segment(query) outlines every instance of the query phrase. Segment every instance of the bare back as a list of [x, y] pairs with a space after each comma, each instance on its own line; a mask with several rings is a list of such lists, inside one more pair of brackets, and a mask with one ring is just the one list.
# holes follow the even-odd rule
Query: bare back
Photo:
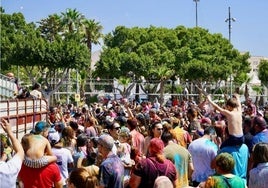
[[242, 116], [241, 111], [235, 109], [231, 111], [225, 110], [221, 112], [226, 116], [227, 120], [229, 134], [234, 136], [238, 136], [239, 137], [243, 135], [242, 122]]
[[239, 137], [243, 136], [242, 119], [242, 111], [240, 99], [238, 94], [234, 94], [233, 98], [235, 98], [236, 99], [229, 103], [233, 103], [233, 105], [226, 105], [227, 109], [222, 108], [212, 101], [210, 95], [206, 96], [211, 105], [212, 103], [212, 106], [226, 117], [228, 122], [228, 128], [229, 134], [234, 136]]
[[51, 150], [51, 147], [49, 141], [41, 135], [29, 135], [31, 136], [27, 137], [28, 141], [27, 139], [29, 145], [26, 151], [25, 152], [27, 157], [28, 157], [32, 159], [38, 159], [45, 155], [45, 154], [52, 155], [50, 154]]

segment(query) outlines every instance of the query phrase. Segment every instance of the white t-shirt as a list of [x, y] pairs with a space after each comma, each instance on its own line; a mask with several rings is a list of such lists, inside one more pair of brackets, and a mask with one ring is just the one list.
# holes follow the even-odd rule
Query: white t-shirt
[[18, 174], [21, 168], [22, 162], [22, 161], [18, 155], [15, 155], [13, 158], [6, 162], [2, 161], [0, 161], [0, 187], [6, 188], [16, 188], [16, 182]]
[[215, 143], [208, 139], [204, 138], [198, 138], [190, 143], [188, 150], [192, 156], [192, 159], [194, 167], [194, 171], [192, 175], [192, 180], [199, 182], [206, 181], [208, 177], [214, 174], [215, 173], [214, 169], [211, 169], [211, 164], [212, 160], [216, 157], [218, 149], [217, 145]]
[[73, 163], [74, 161], [72, 156], [70, 150], [69, 150], [65, 148], [57, 148], [53, 147], [52, 149], [52, 153], [57, 157], [57, 161], [56, 163], [58, 166], [60, 170], [61, 175], [64, 185], [68, 176], [68, 163]]
[[35, 98], [40, 99], [42, 98], [42, 93], [40, 91], [36, 90], [32, 90], [30, 93], [30, 95], [34, 96]]

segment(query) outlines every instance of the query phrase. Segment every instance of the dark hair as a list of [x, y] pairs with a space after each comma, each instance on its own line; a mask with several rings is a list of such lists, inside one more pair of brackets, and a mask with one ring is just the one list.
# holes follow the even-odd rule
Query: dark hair
[[78, 125], [77, 122], [71, 121], [70, 120], [69, 124], [72, 129], [76, 131], [78, 129]]
[[257, 125], [259, 128], [264, 129], [266, 128], [267, 124], [265, 120], [262, 116], [255, 116], [253, 119], [253, 126]]
[[216, 131], [214, 127], [212, 126], [208, 126], [210, 127], [206, 127], [204, 130], [204, 134], [207, 135], [216, 135]]
[[97, 148], [98, 141], [98, 137], [91, 137], [90, 140], [93, 144], [93, 147], [96, 148]]
[[153, 137], [154, 137], [153, 130], [156, 126], [157, 124], [161, 124], [162, 125], [160, 121], [155, 121], [157, 122], [152, 123], [149, 128], [149, 135]]
[[0, 142], [0, 157], [2, 157], [4, 151], [4, 147], [1, 139]]
[[169, 132], [168, 131], [164, 131], [161, 136], [161, 138], [166, 145], [169, 141], [174, 139], [173, 135]]
[[243, 127], [251, 127], [251, 120], [252, 122], [251, 118], [246, 117], [243, 121]]
[[191, 107], [191, 109], [190, 107], [187, 111], [187, 115], [189, 115], [193, 117], [196, 117], [198, 114], [198, 112], [196, 108]]
[[32, 87], [32, 90], [38, 89], [42, 86], [38, 83], [35, 83]]
[[264, 163], [268, 162], [268, 143], [265, 143], [261, 142], [257, 144], [253, 147], [253, 152], [252, 152], [254, 164], [254, 168], [256, 166], [260, 163]]
[[87, 144], [88, 140], [87, 135], [85, 134], [80, 134], [79, 136], [78, 134], [77, 141], [77, 147], [85, 146]]

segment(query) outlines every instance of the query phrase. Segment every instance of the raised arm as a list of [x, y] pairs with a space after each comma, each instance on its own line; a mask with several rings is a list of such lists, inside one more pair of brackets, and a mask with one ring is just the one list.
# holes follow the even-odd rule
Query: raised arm
[[211, 96], [212, 95], [207, 95], [207, 101], [217, 110], [221, 112], [225, 112], [225, 109], [224, 109], [219, 106], [214, 102], [212, 101]]
[[134, 118], [134, 116], [130, 108], [130, 107], [129, 103], [125, 103], [125, 105], [124, 106], [127, 111], [127, 113], [130, 118]]
[[19, 156], [22, 161], [24, 158], [24, 151], [22, 146], [18, 140], [15, 136], [12, 131], [11, 126], [8, 122], [7, 120], [3, 119], [2, 120], [1, 125], [4, 130], [7, 134], [11, 141], [14, 149], [16, 153], [15, 155]]

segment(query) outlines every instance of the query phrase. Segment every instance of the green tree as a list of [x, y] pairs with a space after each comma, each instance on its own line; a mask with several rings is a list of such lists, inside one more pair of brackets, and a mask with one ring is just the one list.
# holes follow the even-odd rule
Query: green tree
[[204, 90], [207, 84], [205, 83], [218, 82], [221, 80], [227, 81], [231, 74], [235, 79], [240, 74], [249, 72], [249, 62], [247, 61], [249, 57], [249, 53], [240, 54], [238, 50], [234, 49], [227, 39], [223, 38], [221, 34], [210, 34], [207, 29], [199, 28], [191, 28], [186, 31], [185, 32], [185, 28], [179, 27], [177, 28], [181, 41], [182, 49], [177, 48], [176, 53], [179, 61], [176, 61], [179, 74], [181, 78], [186, 79], [194, 83], [203, 90]]
[[259, 65], [258, 68], [258, 78], [262, 81], [260, 82], [268, 88], [268, 60], [263, 60], [265, 59], [261, 60]]
[[51, 42], [57, 40], [55, 39], [62, 36], [59, 34], [64, 32], [64, 31], [61, 19], [61, 18], [62, 17], [57, 14], [52, 14], [54, 15], [50, 15], [47, 17], [49, 18], [41, 19], [41, 21], [37, 23], [39, 23], [39, 27], [38, 28], [42, 34], [43, 37], [47, 40]]
[[12, 64], [9, 63], [8, 60], [10, 53], [14, 50], [15, 46], [14, 42], [15, 42], [19, 39], [18, 35], [22, 35], [24, 33], [26, 25], [23, 14], [19, 13], [15, 13], [11, 15], [10, 14], [6, 14], [4, 13], [4, 9], [1, 8], [1, 20], [0, 18], [1, 27], [1, 71], [9, 70], [12, 68]]
[[[62, 18], [62, 25], [68, 30], [65, 33], [66, 36], [72, 37], [74, 36], [79, 38], [77, 39], [82, 41], [81, 42], [86, 44], [88, 49], [88, 52], [91, 58], [92, 49], [92, 44], [99, 44], [99, 40], [102, 36], [101, 32], [103, 28], [100, 24], [101, 23], [97, 22], [93, 19], [94, 20], [87, 19], [79, 12], [75, 9], [67, 9], [66, 12], [61, 12]], [[80, 80], [80, 93], [81, 99], [85, 99], [85, 91], [86, 87], [85, 86], [87, 78], [92, 78], [92, 70], [91, 59], [90, 59], [89, 63], [79, 68]], [[93, 89], [93, 87], [91, 87], [91, 92]], [[91, 82], [90, 85], [92, 86]]]
[[[159, 71], [161, 67], [166, 67], [167, 70], [175, 70], [173, 76], [178, 76], [182, 81], [187, 79], [192, 83], [204, 90], [207, 84], [218, 83], [222, 80], [227, 81], [231, 74], [235, 78], [241, 74], [249, 72], [249, 64], [247, 60], [249, 57], [249, 53], [240, 54], [230, 43], [227, 39], [223, 38], [221, 34], [210, 34], [207, 29], [197, 28], [186, 28], [180, 25], [174, 29], [160, 28], [152, 26], [148, 28], [138, 28], [140, 27], [127, 28], [123, 26], [117, 26], [113, 32], [108, 34], [104, 40], [104, 49], [99, 62], [96, 68], [95, 74], [101, 75], [105, 78], [117, 78], [121, 75], [126, 75], [130, 70], [138, 77], [143, 76], [150, 86], [153, 82], [157, 85], [160, 83], [160, 78], [155, 74], [155, 70]], [[151, 91], [156, 90], [157, 87], [150, 87]]]
[[1, 21], [1, 28], [6, 32], [3, 32], [1, 37], [8, 39], [2, 46], [3, 59], [3, 63], [14, 65], [18, 65], [26, 70], [28, 76], [31, 80], [33, 84], [38, 81], [42, 81], [44, 95], [48, 98], [52, 94], [59, 89], [71, 69], [75, 69], [88, 63], [90, 59], [86, 45], [81, 44], [80, 42], [72, 38], [56, 37], [54, 41], [48, 40], [48, 36], [45, 37], [45, 33], [41, 33], [42, 29], [38, 29], [33, 23], [28, 24], [26, 23], [22, 14], [20, 13], [11, 15], [3, 14], [2, 16], [10, 20], [14, 20], [14, 27], [10, 27], [9, 21], [6, 21], [4, 25]]

